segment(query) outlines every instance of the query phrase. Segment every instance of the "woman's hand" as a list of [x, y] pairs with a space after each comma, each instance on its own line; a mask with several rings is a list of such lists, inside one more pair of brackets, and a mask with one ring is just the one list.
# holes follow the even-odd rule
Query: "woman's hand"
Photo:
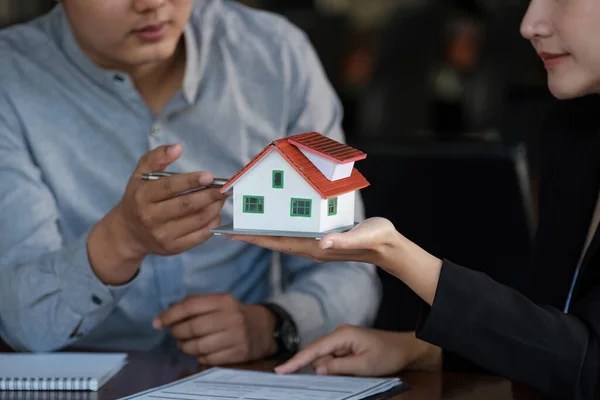
[[341, 261], [355, 261], [371, 263], [385, 267], [387, 255], [399, 241], [401, 236], [396, 230], [391, 222], [386, 219], [377, 217], [368, 219], [358, 225], [348, 232], [342, 233], [332, 233], [325, 236], [319, 241], [309, 238], [239, 235], [227, 235], [230, 239], [242, 241], [283, 253], [295, 255], [310, 259], [316, 262]]
[[441, 366], [441, 350], [437, 347], [417, 339], [414, 332], [390, 332], [350, 326], [342, 326], [332, 333], [311, 344], [288, 361], [275, 369], [276, 373], [284, 374], [296, 372], [311, 363], [317, 374], [371, 376], [381, 376], [390, 375], [406, 369], [439, 370]]
[[420, 297], [428, 304], [432, 306], [442, 266], [442, 261], [424, 250], [401, 235], [390, 221], [384, 218], [374, 217], [366, 220], [347, 232], [327, 234], [320, 240], [302, 238], [242, 235], [226, 235], [232, 239], [242, 241], [283, 253], [295, 255], [310, 259], [317, 262], [338, 261], [355, 261], [373, 264], [384, 269], [404, 282]]

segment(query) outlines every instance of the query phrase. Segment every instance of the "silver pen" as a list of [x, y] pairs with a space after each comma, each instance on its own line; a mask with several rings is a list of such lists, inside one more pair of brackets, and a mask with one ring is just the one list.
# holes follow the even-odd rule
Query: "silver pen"
[[[153, 180], [157, 180], [161, 178], [179, 174], [180, 173], [174, 172], [150, 172], [142, 175], [142, 180], [152, 181]], [[210, 184], [205, 187], [207, 188], [222, 188], [228, 181], [228, 179], [222, 178], [214, 178], [214, 181]]]

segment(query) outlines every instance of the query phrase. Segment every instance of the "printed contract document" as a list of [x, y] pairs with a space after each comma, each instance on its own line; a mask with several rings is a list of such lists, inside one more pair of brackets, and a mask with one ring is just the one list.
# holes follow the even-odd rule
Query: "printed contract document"
[[399, 378], [371, 378], [305, 375], [279, 375], [272, 373], [259, 372], [221, 368], [213, 368], [206, 371], [172, 383], [134, 395], [124, 398], [128, 400], [158, 400], [162, 399], [175, 400], [294, 400], [356, 400], [363, 399], [386, 392], [401, 385], [405, 386]]

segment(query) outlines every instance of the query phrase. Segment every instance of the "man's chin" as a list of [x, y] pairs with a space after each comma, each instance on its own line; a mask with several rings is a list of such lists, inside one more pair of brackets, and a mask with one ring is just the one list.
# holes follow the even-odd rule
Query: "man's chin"
[[127, 64], [139, 66], [158, 63], [170, 60], [176, 53], [176, 46], [165, 44], [158, 46], [152, 46], [152, 48], [140, 48], [125, 54], [125, 60]]

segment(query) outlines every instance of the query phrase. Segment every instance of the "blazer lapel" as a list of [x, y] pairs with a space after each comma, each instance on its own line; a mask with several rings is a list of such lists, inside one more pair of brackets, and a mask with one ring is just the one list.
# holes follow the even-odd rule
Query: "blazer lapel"
[[[545, 142], [542, 156], [542, 190], [540, 202], [540, 217], [531, 266], [528, 279], [527, 295], [536, 303], [551, 305], [558, 308], [564, 307], [585, 242], [600, 189], [600, 135], [597, 119], [591, 118], [587, 102], [578, 101], [570, 104], [576, 109], [571, 108], [568, 113], [561, 114], [549, 131], [543, 133]], [[599, 240], [597, 233], [587, 253], [590, 257], [598, 250]], [[587, 270], [587, 256], [578, 274], [578, 282], [582, 282]], [[598, 103], [593, 100], [591, 109], [594, 114]], [[576, 291], [580, 289], [577, 282]]]
[[576, 300], [586, 295], [592, 288], [600, 283], [600, 269], [598, 264], [600, 253], [599, 254], [600, 246], [600, 227], [597, 227], [593, 239], [589, 246], [582, 262], [580, 271], [574, 290], [573, 299]]
[[[592, 288], [600, 283], [600, 269], [598, 267], [600, 244], [600, 224], [594, 228], [595, 232], [591, 241], [581, 261], [580, 270], [572, 293], [573, 302], [587, 294]], [[590, 161], [588, 165], [589, 171], [585, 171], [585, 178], [590, 180], [585, 181], [589, 186], [592, 192], [587, 194], [585, 202], [587, 210], [589, 208], [589, 201], [587, 196], [594, 196], [595, 201], [591, 213], [588, 217], [588, 226], [586, 232], [586, 240], [593, 218], [595, 217], [594, 212], [599, 204], [600, 199], [599, 195], [600, 187], [600, 129], [597, 129], [595, 133], [591, 137], [590, 150], [591, 148]], [[585, 214], [590, 214], [589, 210]]]

